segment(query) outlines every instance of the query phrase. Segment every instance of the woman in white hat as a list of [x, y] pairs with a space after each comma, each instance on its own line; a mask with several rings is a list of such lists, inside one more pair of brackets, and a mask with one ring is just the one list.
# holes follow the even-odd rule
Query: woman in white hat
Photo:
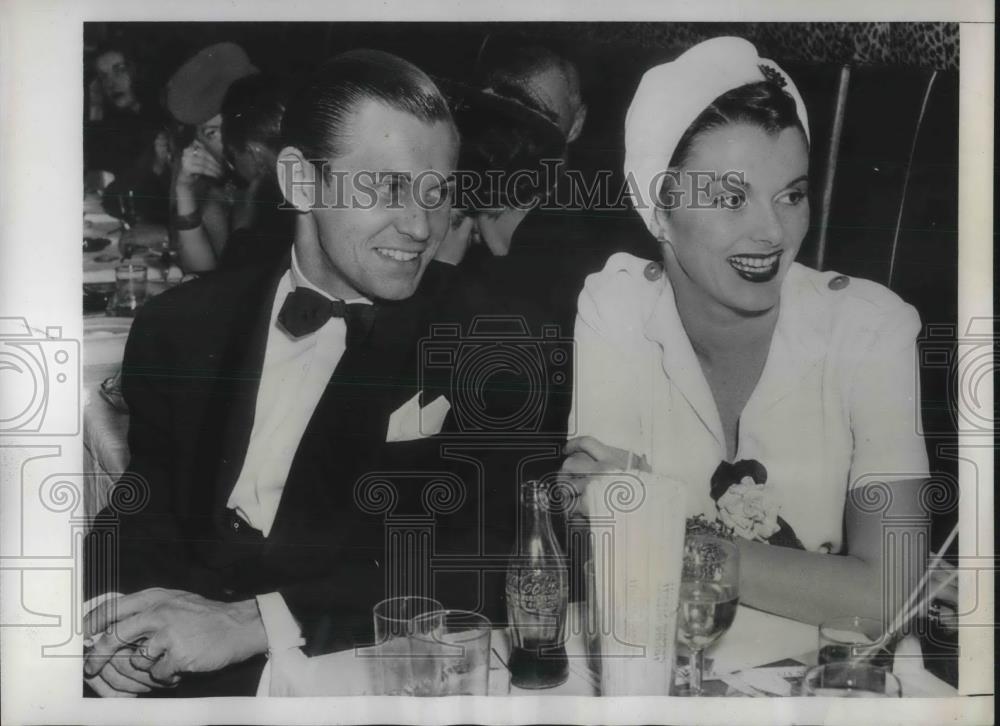
[[[579, 435], [567, 444], [564, 470], [583, 483], [593, 471], [635, 469], [684, 483], [688, 516], [701, 514], [735, 528], [742, 558], [741, 600], [746, 604], [811, 623], [844, 613], [879, 617], [897, 605], [884, 591], [907, 595], [925, 565], [927, 520], [922, 519], [920, 482], [928, 476], [927, 454], [918, 432], [919, 402], [915, 339], [921, 326], [915, 310], [881, 285], [832, 273], [819, 273], [794, 262], [808, 227], [809, 126], [804, 105], [791, 79], [774, 62], [760, 58], [752, 44], [739, 38], [715, 38], [693, 47], [674, 61], [648, 70], [640, 82], [625, 123], [625, 169], [635, 207], [662, 250], [662, 264], [619, 253], [610, 258], [602, 272], [590, 276], [580, 297], [576, 327], [578, 371], [570, 429]], [[889, 549], [887, 533], [898, 515], [917, 519], [913, 550]]]

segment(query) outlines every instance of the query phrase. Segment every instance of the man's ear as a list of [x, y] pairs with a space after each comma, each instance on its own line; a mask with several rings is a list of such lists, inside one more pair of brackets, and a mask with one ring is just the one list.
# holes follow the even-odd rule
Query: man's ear
[[285, 201], [283, 208], [296, 210], [303, 213], [311, 210], [323, 201], [323, 183], [322, 176], [314, 165], [306, 159], [297, 147], [284, 147], [279, 151], [276, 163], [277, 180]]
[[572, 143], [578, 138], [582, 131], [586, 118], [588, 109], [586, 104], [581, 104], [575, 113], [573, 123], [567, 136], [567, 143]]

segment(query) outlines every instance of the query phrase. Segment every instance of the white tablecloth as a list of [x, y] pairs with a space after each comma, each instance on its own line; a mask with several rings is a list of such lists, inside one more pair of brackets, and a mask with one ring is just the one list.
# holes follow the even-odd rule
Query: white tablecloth
[[[790, 658], [809, 665], [815, 664], [818, 633], [816, 627], [740, 605], [733, 626], [706, 655], [714, 661], [713, 674], [721, 675]], [[376, 662], [369, 649], [350, 650], [309, 658], [297, 648], [273, 656], [264, 674], [258, 695], [283, 696], [344, 696], [373, 695], [373, 668]], [[582, 637], [571, 635], [566, 642], [571, 674], [564, 684], [544, 691], [524, 690], [510, 686], [509, 674], [504, 665], [509, 646], [506, 631], [494, 628], [491, 646], [493, 650], [489, 678], [489, 695], [559, 695], [598, 696], [596, 680], [589, 668]], [[894, 671], [902, 683], [904, 695], [914, 697], [954, 697], [958, 691], [922, 668], [918, 658], [897, 659]], [[912, 652], [915, 639], [903, 646]], [[574, 605], [570, 614], [571, 619], [579, 615]]]
[[[92, 201], [85, 201], [83, 237], [103, 237], [112, 241], [105, 248], [92, 252], [83, 252], [83, 282], [87, 284], [102, 283], [113, 283], [115, 279], [115, 267], [122, 262], [119, 249], [119, 242], [123, 233], [121, 221], [101, 211], [98, 204], [96, 211]], [[130, 233], [134, 243], [145, 246], [148, 250], [137, 252], [132, 258], [133, 262], [147, 265], [149, 280], [153, 282], [178, 282], [184, 273], [175, 264], [165, 265], [162, 261], [162, 252], [168, 246], [168, 236], [165, 226], [139, 223]]]
[[94, 516], [107, 502], [108, 493], [128, 463], [127, 431], [128, 415], [115, 409], [101, 396], [100, 384], [119, 370], [128, 333], [132, 322], [130, 318], [92, 317], [84, 320], [83, 369], [83, 436], [85, 483], [85, 514]]

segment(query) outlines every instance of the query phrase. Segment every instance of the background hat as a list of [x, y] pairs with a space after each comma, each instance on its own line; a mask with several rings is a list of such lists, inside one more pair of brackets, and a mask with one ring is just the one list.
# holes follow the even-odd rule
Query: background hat
[[204, 48], [180, 67], [168, 81], [166, 89], [166, 106], [175, 119], [185, 124], [196, 125], [203, 123], [220, 113], [225, 94], [233, 81], [258, 72], [243, 49], [234, 43], [224, 42]]
[[771, 60], [760, 58], [753, 44], [738, 37], [718, 37], [703, 42], [687, 50], [674, 61], [653, 67], [643, 75], [627, 113], [625, 124], [625, 158], [624, 169], [633, 205], [654, 236], [654, 210], [665, 171], [682, 136], [694, 120], [719, 96], [741, 86], [766, 80], [777, 83], [792, 97], [808, 142], [809, 128], [806, 110], [800, 94], [789, 76]]

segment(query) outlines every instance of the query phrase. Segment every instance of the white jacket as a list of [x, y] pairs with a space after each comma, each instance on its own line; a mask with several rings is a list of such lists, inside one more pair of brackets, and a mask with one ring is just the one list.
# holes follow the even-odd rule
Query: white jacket
[[[781, 503], [781, 514], [808, 550], [840, 552], [846, 491], [867, 482], [927, 477], [927, 453], [917, 425], [920, 414], [919, 377], [915, 341], [921, 324], [915, 310], [882, 285], [829, 272], [819, 273], [795, 262], [783, 282], [779, 315], [764, 371], [741, 416], [737, 459], [755, 459], [764, 464]], [[611, 256], [603, 270], [589, 277], [580, 296], [575, 332], [577, 372], [570, 431], [646, 456], [654, 473], [682, 482], [687, 490], [690, 514], [702, 511], [714, 518], [714, 505], [708, 495], [711, 475], [726, 456], [725, 439], [714, 398], [678, 316], [670, 283], [654, 263], [622, 253]]]

